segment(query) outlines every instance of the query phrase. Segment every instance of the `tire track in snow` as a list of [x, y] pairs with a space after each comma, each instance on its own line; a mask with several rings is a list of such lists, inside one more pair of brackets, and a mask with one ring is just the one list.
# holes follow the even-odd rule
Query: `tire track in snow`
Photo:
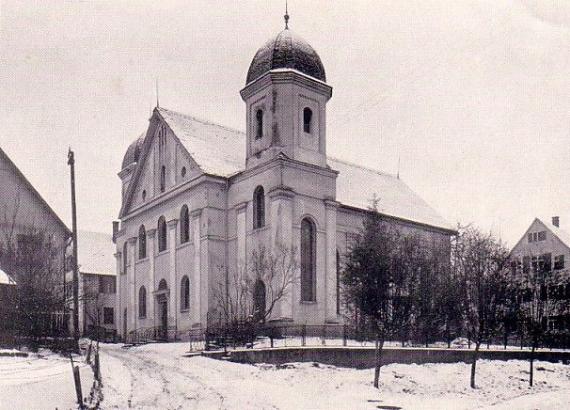
[[[212, 407], [223, 408], [224, 396], [212, 387], [205, 384], [194, 375], [180, 366], [179, 357], [169, 357], [157, 355], [153, 352], [134, 349], [118, 350], [112, 346], [101, 351], [117, 360], [128, 370], [130, 377], [130, 382], [127, 402], [130, 408], [158, 408], [162, 409], [203, 408], [206, 403]], [[112, 374], [105, 384], [104, 390], [113, 383], [125, 381], [113, 380]], [[118, 404], [102, 402], [102, 407], [113, 406]], [[124, 406], [118, 405], [119, 408]]]

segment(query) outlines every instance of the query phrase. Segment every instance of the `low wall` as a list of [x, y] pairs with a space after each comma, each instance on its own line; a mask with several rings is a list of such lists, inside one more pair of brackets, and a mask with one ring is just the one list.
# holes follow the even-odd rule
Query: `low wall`
[[[222, 351], [208, 352], [203, 352], [202, 355], [216, 359], [248, 364], [259, 363], [267, 363], [276, 365], [293, 362], [315, 362], [343, 367], [358, 368], [369, 368], [374, 367], [375, 359], [375, 349], [370, 347], [285, 347], [281, 348], [241, 350], [230, 351], [226, 357]], [[383, 351], [382, 364], [399, 363], [403, 364], [444, 363], [451, 363], [460, 362], [471, 363], [473, 351], [464, 349], [410, 348], [401, 348], [385, 347]], [[529, 360], [530, 351], [524, 350], [481, 350], [479, 358], [490, 360]], [[541, 361], [570, 363], [570, 352], [542, 351], [537, 351], [534, 358]]]

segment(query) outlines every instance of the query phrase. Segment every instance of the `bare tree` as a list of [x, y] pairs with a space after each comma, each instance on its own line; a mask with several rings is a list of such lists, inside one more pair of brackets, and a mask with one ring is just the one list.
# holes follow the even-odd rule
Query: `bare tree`
[[21, 335], [30, 339], [34, 345], [41, 336], [48, 334], [57, 334], [62, 330], [63, 318], [58, 323], [56, 315], [63, 315], [64, 307], [62, 278], [64, 273], [63, 258], [63, 249], [57, 245], [48, 233], [29, 228], [25, 231], [13, 236], [12, 241], [0, 243], [0, 265], [14, 276], [16, 283], [16, 309], [18, 330]]
[[489, 339], [494, 333], [501, 320], [500, 310], [503, 302], [505, 277], [508, 273], [508, 251], [503, 244], [491, 234], [484, 234], [475, 228], [469, 226], [460, 229], [453, 251], [454, 266], [460, 279], [463, 296], [461, 306], [462, 311], [470, 338], [475, 342], [475, 346], [471, 368], [470, 386], [475, 389], [475, 382], [476, 366], [481, 344], [485, 338]]
[[220, 282], [214, 292], [218, 307], [223, 316], [226, 323], [237, 323], [247, 321], [263, 322], [270, 317], [278, 303], [291, 293], [292, 287], [296, 281], [298, 266], [296, 249], [278, 243], [271, 251], [263, 245], [252, 251], [245, 266], [236, 269], [227, 284]]
[[565, 294], [569, 283], [568, 272], [546, 270], [539, 260], [531, 269], [523, 269], [518, 276], [518, 281], [514, 281], [519, 290], [522, 301], [520, 305], [522, 318], [524, 324], [531, 341], [531, 353], [529, 359], [529, 385], [533, 387], [533, 365], [536, 349], [550, 337], [554, 335], [555, 331], [554, 321], [556, 317], [565, 317], [569, 311], [568, 300]]

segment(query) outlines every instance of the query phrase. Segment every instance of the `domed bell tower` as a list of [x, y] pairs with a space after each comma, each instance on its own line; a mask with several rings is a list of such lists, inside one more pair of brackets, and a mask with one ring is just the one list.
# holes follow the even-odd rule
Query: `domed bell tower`
[[332, 88], [326, 82], [325, 70], [320, 58], [314, 49], [304, 40], [292, 32], [288, 27], [289, 15], [285, 14], [286, 27], [277, 36], [271, 39], [257, 51], [250, 65], [245, 86], [240, 93], [246, 105], [247, 119], [246, 168], [251, 168], [268, 161], [283, 153], [291, 159], [324, 167], [326, 166], [326, 105], [332, 94]]

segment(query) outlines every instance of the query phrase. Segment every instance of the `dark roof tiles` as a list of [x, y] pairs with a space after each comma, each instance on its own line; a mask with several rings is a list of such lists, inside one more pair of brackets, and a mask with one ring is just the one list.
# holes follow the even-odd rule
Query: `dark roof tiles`
[[287, 68], [296, 70], [321, 81], [326, 82], [326, 76], [324, 67], [318, 54], [306, 41], [287, 28], [271, 39], [257, 51], [250, 65], [247, 76], [246, 85], [260, 77], [270, 70]]

